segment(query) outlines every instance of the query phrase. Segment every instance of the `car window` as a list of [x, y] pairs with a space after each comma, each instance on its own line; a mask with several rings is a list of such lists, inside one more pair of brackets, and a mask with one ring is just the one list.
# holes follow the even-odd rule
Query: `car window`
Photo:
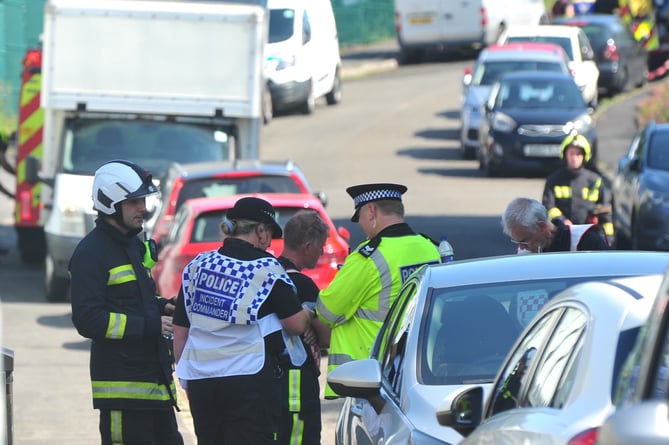
[[[534, 407], [554, 406], [560, 408], [570, 391], [573, 382], [571, 375], [579, 363], [576, 359], [582, 347], [583, 335], [587, 325], [587, 316], [580, 308], [570, 307], [565, 309], [542, 354], [537, 364], [536, 371], [528, 390], [526, 405]], [[551, 402], [555, 399], [555, 405]]]
[[485, 415], [488, 417], [500, 412], [519, 406], [522, 388], [526, 383], [532, 363], [541, 347], [550, 333], [556, 321], [561, 315], [561, 310], [556, 310], [547, 314], [538, 321], [522, 340], [503, 369], [493, 391], [493, 397], [489, 406], [489, 412]]
[[400, 390], [400, 384], [406, 348], [406, 342], [409, 328], [414, 317], [418, 299], [416, 291], [418, 286], [413, 281], [405, 285], [394, 303], [378, 336], [378, 344], [372, 353], [382, 365], [383, 383], [390, 393], [398, 394]]
[[174, 222], [171, 227], [167, 239], [166, 244], [172, 244], [178, 242], [182, 235], [185, 230], [189, 216], [189, 212], [187, 208], [182, 208], [175, 216]]
[[580, 91], [571, 78], [564, 79], [544, 80], [504, 79], [501, 88], [500, 94], [498, 97], [498, 106], [518, 108], [542, 108], [550, 106], [552, 108], [581, 108], [585, 107]]
[[655, 131], [652, 136], [651, 142], [648, 147], [648, 153], [647, 158], [648, 166], [655, 169], [669, 171], [669, 132], [661, 131]]
[[664, 334], [658, 335], [658, 340], [662, 344], [657, 350], [657, 356], [653, 363], [652, 374], [649, 383], [653, 389], [652, 397], [665, 399], [669, 398], [669, 386], [668, 388], [669, 379], [669, 309], [664, 309], [665, 314], [662, 318], [662, 324], [659, 329]]
[[519, 60], [515, 61], [489, 61], [478, 65], [475, 69], [472, 78], [472, 85], [492, 85], [497, 78], [502, 74], [514, 71], [538, 71], [561, 72], [565, 72], [563, 66], [558, 62], [527, 60]]
[[235, 194], [258, 193], [301, 193], [302, 191], [293, 178], [287, 175], [256, 175], [252, 176], [220, 177], [211, 177], [195, 180], [185, 181], [177, 199], [176, 209], [177, 209], [188, 199], [203, 197], [213, 197], [230, 196]]

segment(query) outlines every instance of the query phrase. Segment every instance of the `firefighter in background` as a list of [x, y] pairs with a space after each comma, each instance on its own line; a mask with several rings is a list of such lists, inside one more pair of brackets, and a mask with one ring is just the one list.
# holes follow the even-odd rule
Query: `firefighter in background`
[[652, 0], [619, 0], [619, 13], [625, 23], [629, 25], [633, 33], [635, 39], [643, 44], [647, 51], [653, 51], [659, 47], [659, 36], [655, 24], [656, 21], [654, 4]]
[[[353, 198], [355, 210], [350, 221], [359, 223], [367, 239], [348, 255], [344, 264], [328, 287], [320, 292], [316, 304], [316, 314], [321, 321], [332, 328], [328, 360], [328, 373], [343, 363], [368, 358], [375, 338], [405, 279], [415, 270], [423, 265], [440, 263], [440, 255], [434, 242], [425, 236], [414, 232], [404, 220], [404, 207], [401, 198], [408, 188], [403, 185], [387, 183], [359, 185], [347, 188], [347, 193]], [[328, 384], [325, 390], [325, 399], [331, 399], [339, 397]]]
[[610, 196], [603, 182], [603, 178], [597, 173], [586, 168], [585, 164], [591, 159], [592, 151], [590, 143], [585, 136], [577, 133], [571, 133], [563, 140], [560, 153], [565, 162], [565, 166], [547, 177], [544, 188], [542, 202], [548, 211], [548, 216], [551, 221], [558, 219], [567, 225], [577, 224], [600, 224], [610, 243], [613, 241], [614, 231], [611, 215], [611, 203]]

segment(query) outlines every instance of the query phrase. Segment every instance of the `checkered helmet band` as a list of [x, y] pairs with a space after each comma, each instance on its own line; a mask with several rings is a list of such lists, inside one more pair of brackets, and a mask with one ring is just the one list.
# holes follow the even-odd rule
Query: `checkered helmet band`
[[372, 190], [374, 191], [364, 192], [354, 198], [355, 209], [368, 202], [386, 199], [396, 199], [401, 200], [402, 193], [396, 190]]

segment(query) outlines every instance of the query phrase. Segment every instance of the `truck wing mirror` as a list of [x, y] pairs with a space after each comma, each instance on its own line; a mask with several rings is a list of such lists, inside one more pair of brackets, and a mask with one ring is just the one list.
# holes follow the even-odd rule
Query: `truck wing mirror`
[[53, 178], [44, 178], [40, 177], [39, 173], [40, 167], [40, 161], [37, 157], [33, 156], [28, 156], [26, 159], [26, 180], [29, 184], [34, 185], [41, 182], [53, 188], [54, 182]]

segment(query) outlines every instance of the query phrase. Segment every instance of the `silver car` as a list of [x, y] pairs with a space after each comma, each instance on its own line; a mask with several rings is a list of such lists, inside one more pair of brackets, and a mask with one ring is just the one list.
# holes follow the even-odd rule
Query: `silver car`
[[570, 287], [548, 303], [524, 331], [509, 354], [493, 385], [494, 390], [483, 408], [482, 387], [469, 388], [457, 396], [451, 404], [437, 410], [437, 416], [444, 425], [453, 427], [464, 434], [471, 433], [460, 445], [480, 445], [493, 443], [501, 445], [532, 444], [569, 445], [594, 443], [598, 436], [600, 426], [613, 409], [613, 389], [624, 360], [633, 348], [642, 326], [646, 321], [662, 280], [662, 274], [650, 276], [631, 277], [605, 282], [586, 282]]
[[607, 251], [603, 252], [570, 252], [536, 255], [489, 257], [424, 267], [411, 276], [404, 284], [377, 337], [370, 359], [350, 362], [336, 368], [326, 378], [338, 395], [347, 396], [337, 421], [335, 441], [338, 445], [387, 444], [451, 444], [460, 442], [464, 437], [453, 428], [440, 426], [434, 412], [443, 403], [450, 403], [456, 394], [473, 385], [480, 385], [486, 394], [506, 355], [522, 330], [554, 295], [574, 284], [589, 280], [608, 280], [613, 278], [663, 273], [669, 263], [669, 253], [654, 252]]
[[633, 351], [621, 372], [616, 389], [616, 404], [618, 408], [614, 414], [608, 418], [602, 426], [597, 444], [620, 445], [656, 445], [669, 443], [669, 388], [667, 384], [669, 375], [669, 271], [657, 296], [648, 321]]
[[461, 118], [460, 141], [463, 158], [475, 158], [479, 147], [478, 131], [482, 115], [481, 107], [486, 100], [494, 82], [501, 74], [512, 71], [551, 71], [569, 73], [569, 58], [560, 46], [547, 43], [533, 43], [512, 43], [505, 45], [492, 45], [481, 51], [472, 70], [467, 69], [463, 78], [463, 91], [461, 101]]

